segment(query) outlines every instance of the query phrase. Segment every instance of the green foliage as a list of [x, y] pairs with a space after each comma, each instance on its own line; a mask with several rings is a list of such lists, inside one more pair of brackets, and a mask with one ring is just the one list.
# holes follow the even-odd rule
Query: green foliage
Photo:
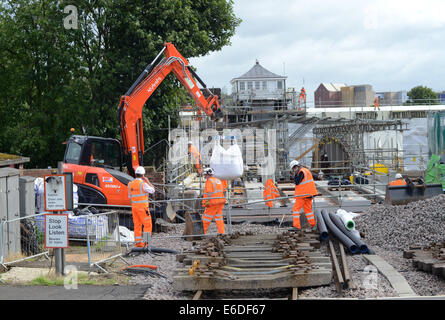
[[438, 95], [431, 89], [427, 87], [423, 86], [418, 86], [413, 88], [406, 94], [411, 98], [404, 104], [411, 105], [422, 105], [426, 104], [428, 105], [435, 104], [439, 104], [438, 99]]
[[[141, 72], [162, 48], [164, 42], [172, 42], [183, 56], [188, 58], [202, 56], [230, 44], [230, 39], [241, 21], [233, 15], [233, 1], [219, 0], [80, 0], [74, 1], [28, 0], [0, 1], [0, 123], [0, 151], [31, 157], [30, 167], [54, 166], [63, 158], [64, 148], [63, 142], [70, 136], [70, 128], [76, 128], [74, 133], [119, 138], [117, 110], [121, 95], [125, 93]], [[172, 116], [170, 125], [175, 126], [178, 119], [177, 111], [182, 102], [188, 99], [187, 94], [174, 76], [169, 76], [150, 99], [144, 109], [144, 132], [146, 148], [167, 137], [168, 115]], [[78, 29], [64, 29], [63, 20], [68, 15], [63, 12], [65, 5], [75, 5], [78, 11]], [[146, 165], [158, 160], [151, 154], [146, 154]]]

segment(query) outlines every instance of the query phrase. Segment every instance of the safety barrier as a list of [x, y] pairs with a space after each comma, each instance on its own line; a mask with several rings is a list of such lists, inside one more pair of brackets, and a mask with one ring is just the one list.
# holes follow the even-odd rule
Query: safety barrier
[[44, 257], [48, 258], [49, 250], [45, 248], [45, 238], [44, 229], [40, 228], [39, 220], [44, 220], [44, 213], [3, 221], [0, 224], [0, 265], [6, 268], [6, 266], [15, 263], [44, 256]]
[[[87, 256], [90, 269], [97, 267], [104, 271], [100, 264], [122, 256], [121, 240], [118, 211], [113, 211], [91, 215], [70, 216], [68, 225], [70, 245], [68, 249], [64, 249], [66, 254], [72, 256], [84, 256], [80, 259], [85, 261]], [[43, 257], [49, 260], [50, 250], [45, 248], [45, 215], [49, 213], [41, 213], [15, 219], [2, 221], [0, 224], [0, 265], [5, 269], [10, 265], [27, 260], [34, 259], [38, 259]], [[81, 244], [78, 246], [73, 244], [76, 242]], [[72, 261], [67, 258], [68, 263]]]
[[119, 216], [117, 211], [108, 212], [85, 216], [85, 223], [86, 239], [88, 251], [88, 258], [90, 269], [95, 266], [101, 270], [107, 272], [99, 265], [110, 260], [116, 259], [122, 256], [122, 250], [120, 238]]

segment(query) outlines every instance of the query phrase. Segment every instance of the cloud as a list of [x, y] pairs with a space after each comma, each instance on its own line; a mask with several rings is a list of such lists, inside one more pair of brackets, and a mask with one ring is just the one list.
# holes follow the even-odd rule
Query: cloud
[[302, 1], [283, 0], [277, 1], [258, 0], [254, 2], [241, 0], [235, 0], [235, 14], [243, 20], [232, 40], [231, 46], [203, 57], [190, 59], [191, 64], [198, 68], [197, 72], [209, 87], [223, 87], [230, 88], [230, 80], [248, 71], [258, 58], [261, 65], [272, 72], [287, 75], [287, 86], [300, 88], [304, 84], [308, 92], [308, 100], [313, 99], [313, 92], [321, 82], [344, 82], [348, 84], [372, 84], [375, 91], [400, 90], [408, 90], [417, 85], [425, 85], [437, 90], [443, 90], [443, 77], [441, 73], [445, 66], [443, 57], [445, 33], [445, 2], [440, 0], [416, 1], [397, 0], [355, 1], [344, 0], [328, 1], [324, 0]]

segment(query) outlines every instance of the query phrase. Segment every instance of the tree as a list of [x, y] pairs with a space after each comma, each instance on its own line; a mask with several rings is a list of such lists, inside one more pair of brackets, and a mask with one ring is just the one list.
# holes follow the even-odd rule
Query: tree
[[410, 99], [406, 102], [406, 104], [411, 105], [415, 104], [417, 105], [421, 105], [428, 104], [426, 105], [434, 104], [438, 104], [438, 95], [431, 89], [427, 87], [423, 86], [417, 86], [413, 88], [406, 94], [408, 95]]
[[[230, 44], [230, 40], [240, 22], [233, 12], [233, 1], [219, 0], [171, 0], [167, 1], [151, 0], [82, 0], [74, 1], [28, 0], [0, 1], [0, 69], [2, 73], [0, 84], [0, 150], [31, 157], [30, 167], [54, 165], [63, 157], [64, 147], [61, 143], [66, 140], [72, 127], [76, 129], [74, 133], [119, 138], [117, 108], [121, 95], [125, 93], [141, 72], [162, 48], [164, 42], [173, 42], [183, 56], [188, 58], [202, 56]], [[149, 146], [167, 137], [167, 119], [171, 116], [172, 126], [176, 126], [178, 102], [187, 97], [187, 93], [172, 75], [164, 81], [147, 103], [143, 113], [145, 145]], [[65, 29], [63, 21], [68, 16], [63, 11], [66, 6], [75, 4], [78, 16], [78, 29]], [[146, 155], [149, 164], [155, 158], [151, 155]]]

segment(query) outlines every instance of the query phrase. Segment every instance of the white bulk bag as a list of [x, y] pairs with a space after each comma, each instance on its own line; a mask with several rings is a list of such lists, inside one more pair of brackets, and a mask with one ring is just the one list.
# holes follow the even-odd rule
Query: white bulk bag
[[220, 179], [225, 180], [232, 180], [238, 178], [242, 176], [244, 167], [242, 155], [241, 151], [235, 140], [235, 144], [231, 146], [226, 150], [219, 144], [219, 141], [215, 141], [215, 143], [210, 160], [210, 166], [214, 171], [214, 176]]

